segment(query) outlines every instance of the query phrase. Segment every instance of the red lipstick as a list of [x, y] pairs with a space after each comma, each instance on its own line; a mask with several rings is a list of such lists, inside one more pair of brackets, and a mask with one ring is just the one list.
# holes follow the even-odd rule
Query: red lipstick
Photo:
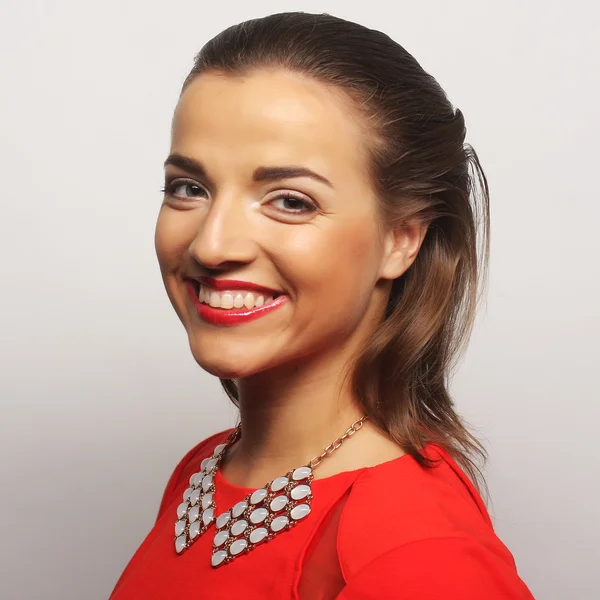
[[281, 294], [281, 292], [250, 282], [238, 280], [220, 280], [209, 277], [202, 276], [195, 279], [205, 285], [217, 291], [240, 289], [257, 291], [268, 297], [269, 296], [276, 296]]
[[[275, 310], [287, 302], [288, 296], [279, 292], [244, 282], [233, 280], [213, 280], [219, 282], [223, 289], [229, 290], [234, 289], [251, 289], [272, 295], [279, 294], [271, 303], [250, 309], [245, 307], [228, 309], [216, 308], [199, 301], [197, 288], [189, 280], [185, 283], [188, 294], [194, 305], [200, 318], [205, 321], [212, 324], [222, 326], [232, 326], [252, 321], [268, 314]], [[209, 278], [201, 278], [202, 282], [216, 289], [220, 289], [208, 283]]]

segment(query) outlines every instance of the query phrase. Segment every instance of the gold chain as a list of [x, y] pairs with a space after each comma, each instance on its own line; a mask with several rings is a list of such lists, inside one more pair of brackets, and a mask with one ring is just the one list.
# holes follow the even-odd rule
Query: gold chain
[[309, 466], [314, 469], [325, 458], [330, 455], [341, 446], [344, 440], [353, 435], [364, 426], [363, 425], [368, 416], [363, 416], [362, 418], [354, 422], [343, 435], [335, 440], [328, 446], [324, 450], [320, 455], [316, 456], [309, 462]]
[[[362, 428], [364, 423], [368, 418], [367, 414], [353, 423], [342, 436], [338, 438], [326, 447], [320, 455], [314, 457], [308, 464], [313, 470], [323, 459], [329, 456], [339, 448], [345, 440], [353, 435]], [[229, 446], [237, 440], [241, 433], [241, 422], [229, 435], [225, 445]]]

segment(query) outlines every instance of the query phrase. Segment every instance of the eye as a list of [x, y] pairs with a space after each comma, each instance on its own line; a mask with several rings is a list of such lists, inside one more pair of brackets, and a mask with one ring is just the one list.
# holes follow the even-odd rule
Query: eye
[[[167, 181], [161, 190], [165, 195], [187, 199], [194, 198], [198, 195], [205, 192], [204, 188], [195, 182], [179, 179]], [[178, 193], [179, 190], [184, 190], [180, 193]]]
[[[276, 202], [281, 202], [280, 207], [275, 207], [279, 212], [288, 214], [299, 215], [303, 215], [312, 213], [318, 210], [316, 204], [303, 195], [289, 191], [281, 193], [276, 197], [266, 203], [273, 206]], [[197, 198], [201, 194], [207, 195], [206, 190], [193, 180], [175, 179], [165, 182], [165, 186], [160, 190], [166, 195], [178, 199], [188, 200]]]
[[301, 215], [314, 212], [318, 209], [315, 204], [303, 196], [289, 192], [285, 192], [270, 201], [269, 204], [273, 204], [278, 201], [282, 201], [283, 207], [282, 209], [277, 209], [282, 212]]

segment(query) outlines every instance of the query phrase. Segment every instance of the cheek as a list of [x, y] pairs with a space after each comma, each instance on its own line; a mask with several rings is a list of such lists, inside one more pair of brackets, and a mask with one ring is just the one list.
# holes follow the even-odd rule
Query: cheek
[[294, 257], [298, 304], [300, 310], [314, 311], [318, 307], [321, 319], [354, 319], [360, 317], [366, 309], [376, 278], [380, 257], [376, 228], [365, 225], [365, 220], [356, 219], [353, 223], [346, 223], [342, 226], [313, 231], [311, 236], [300, 245], [299, 240], [292, 240], [292, 247], [289, 255]]

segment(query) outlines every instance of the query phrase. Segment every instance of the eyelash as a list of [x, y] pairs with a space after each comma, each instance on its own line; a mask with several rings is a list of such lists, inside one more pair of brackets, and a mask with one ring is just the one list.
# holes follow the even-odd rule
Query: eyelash
[[[303, 196], [294, 192], [288, 191], [289, 192], [282, 193], [269, 201], [269, 202], [283, 198], [290, 198], [296, 201], [301, 202], [307, 207], [307, 210], [300, 211], [290, 210], [282, 210], [284, 213], [300, 215], [307, 214], [310, 212], [314, 212], [317, 210], [317, 206]], [[173, 192], [178, 187], [185, 185], [194, 186], [206, 192], [204, 188], [195, 182], [179, 179], [165, 182], [165, 186], [160, 189], [161, 192], [167, 195], [171, 195], [176, 197]]]

